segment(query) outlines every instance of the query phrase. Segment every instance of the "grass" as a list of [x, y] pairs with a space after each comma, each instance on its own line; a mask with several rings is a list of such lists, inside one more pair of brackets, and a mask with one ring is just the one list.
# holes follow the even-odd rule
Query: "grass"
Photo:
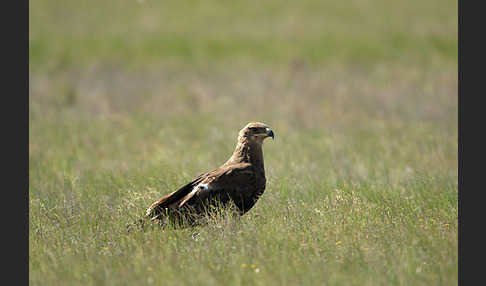
[[175, 66], [183, 64], [192, 66], [243, 65], [253, 68], [259, 65], [286, 65], [294, 61], [304, 61], [314, 65], [324, 65], [329, 63], [371, 65], [380, 62], [412, 63], [416, 65], [453, 64], [457, 62], [457, 3], [452, 1], [418, 1], [398, 3], [381, 0], [369, 1], [354, 0], [345, 2], [321, 1], [310, 0], [284, 3], [273, 0], [251, 2], [238, 0], [229, 2], [213, 0], [203, 2], [157, 1], [149, 0], [99, 3], [93, 0], [67, 3], [52, 0], [30, 2], [30, 60], [32, 69], [50, 70], [66, 66], [90, 66], [101, 61], [132, 68], [154, 66], [161, 62]]
[[[29, 282], [33, 285], [351, 285], [456, 285], [458, 276], [457, 218], [458, 164], [457, 93], [457, 4], [436, 1], [399, 3], [355, 1], [339, 3], [322, 1], [282, 2], [214, 1], [186, 4], [170, 1], [93, 2], [64, 2], [47, 0], [30, 2], [29, 185]], [[152, 202], [196, 176], [223, 163], [233, 150], [238, 130], [248, 122], [259, 120], [273, 127], [277, 138], [264, 144], [267, 190], [255, 207], [238, 221], [226, 216], [215, 216], [205, 228], [161, 231], [153, 227], [143, 232], [127, 233], [125, 226], [141, 216]]]

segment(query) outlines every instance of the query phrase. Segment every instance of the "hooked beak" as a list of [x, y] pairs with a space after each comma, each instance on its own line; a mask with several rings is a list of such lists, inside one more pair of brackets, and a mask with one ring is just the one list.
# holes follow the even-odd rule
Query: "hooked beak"
[[272, 140], [274, 140], [274, 134], [273, 130], [269, 129], [268, 128], [267, 135], [268, 137], [272, 137]]

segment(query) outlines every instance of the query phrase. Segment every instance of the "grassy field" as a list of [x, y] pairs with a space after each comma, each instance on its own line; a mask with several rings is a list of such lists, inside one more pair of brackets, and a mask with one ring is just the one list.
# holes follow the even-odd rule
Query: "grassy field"
[[[457, 2], [436, 0], [397, 2], [383, 1], [214, 1], [67, 1], [41, 0], [30, 2], [29, 185], [29, 279], [31, 285], [457, 285], [458, 273], [457, 219], [458, 165], [457, 92]], [[155, 228], [127, 234], [125, 226], [141, 216], [152, 202], [201, 173], [219, 166], [232, 154], [238, 130], [250, 121], [261, 121], [273, 127], [277, 140], [264, 143], [267, 190], [254, 208], [238, 222], [226, 217], [213, 217], [208, 226], [191, 229], [161, 231]]]

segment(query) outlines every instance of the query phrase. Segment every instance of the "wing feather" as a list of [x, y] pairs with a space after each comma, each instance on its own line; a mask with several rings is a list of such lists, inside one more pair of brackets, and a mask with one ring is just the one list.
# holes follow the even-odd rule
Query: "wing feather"
[[[163, 197], [159, 200], [155, 202], [147, 209], [146, 216], [149, 217], [154, 218], [158, 217], [164, 208], [180, 208], [190, 201], [190, 199], [197, 195], [202, 198], [206, 197], [215, 192], [226, 189], [238, 189], [238, 185], [247, 183], [254, 174], [251, 164], [247, 163], [240, 163], [222, 167], [201, 175], [189, 183], [180, 188], [176, 191], [169, 194]], [[196, 187], [200, 184], [206, 184], [211, 187], [204, 189], [200, 189]]]
[[192, 181], [173, 192], [162, 197], [162, 198], [155, 202], [147, 209], [146, 214], [147, 217], [153, 217], [158, 215], [163, 208], [167, 208], [178, 201], [179, 201], [189, 194], [197, 184], [204, 179], [207, 173], [202, 174]]

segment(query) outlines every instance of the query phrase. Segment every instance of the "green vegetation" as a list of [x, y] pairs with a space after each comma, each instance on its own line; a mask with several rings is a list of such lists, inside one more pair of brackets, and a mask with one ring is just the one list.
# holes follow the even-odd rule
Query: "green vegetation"
[[[457, 217], [458, 166], [457, 94], [457, 2], [432, 0], [404, 2], [374, 1], [301, 1], [284, 3], [280, 1], [117, 1], [31, 1], [30, 6], [29, 188], [29, 279], [31, 285], [436, 285], [456, 285], [458, 276]], [[126, 225], [140, 217], [152, 202], [201, 173], [221, 165], [232, 153], [238, 130], [250, 121], [262, 121], [273, 127], [277, 140], [264, 143], [267, 190], [255, 207], [238, 221], [223, 216], [211, 219], [208, 226], [191, 229], [162, 231], [152, 227], [143, 232], [126, 233]]]
[[378, 62], [396, 61], [400, 63], [431, 64], [442, 62], [453, 64], [457, 62], [457, 1], [420, 1], [392, 2], [383, 0], [369, 1], [356, 0], [343, 2], [306, 0], [283, 3], [275, 0], [257, 1], [156, 1], [152, 0], [104, 2], [89, 0], [83, 2], [45, 0], [30, 2], [30, 57], [32, 69], [55, 68], [59, 66], [83, 66], [103, 62], [134, 67], [145, 67], [165, 63], [207, 66], [235, 64], [248, 65], [253, 69], [255, 64], [284, 65], [294, 61], [307, 61], [314, 65], [333, 63], [374, 64]]

